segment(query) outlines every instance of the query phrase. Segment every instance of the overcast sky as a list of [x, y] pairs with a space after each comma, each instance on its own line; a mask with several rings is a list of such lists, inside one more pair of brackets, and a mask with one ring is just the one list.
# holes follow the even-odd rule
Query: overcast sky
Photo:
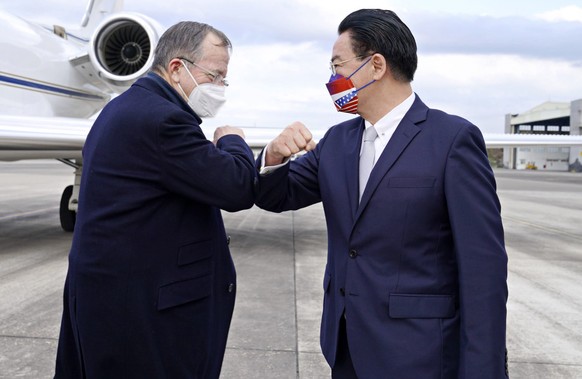
[[[308, 0], [217, 0], [204, 2], [188, 0], [126, 0], [123, 9], [152, 17], [166, 27], [182, 20], [193, 20], [208, 23], [225, 32], [234, 44], [228, 77], [227, 103], [216, 118], [206, 120], [205, 124], [211, 126], [227, 124], [245, 127], [283, 127], [295, 120], [303, 121], [311, 129], [324, 129], [353, 116], [336, 113], [325, 87], [330, 75], [328, 65], [339, 22], [351, 11], [361, 8], [382, 8], [394, 10], [411, 29], [417, 41], [419, 57], [419, 65], [412, 88], [428, 106], [464, 117], [476, 124], [484, 132], [503, 132], [505, 114], [524, 112], [546, 101], [569, 101], [582, 98], [582, 1], [542, 0], [513, 1], [507, 0], [467, 1], [395, 0], [320, 1]], [[87, 3], [81, 0], [0, 0], [0, 8], [25, 18], [48, 24], [57, 23], [72, 27], [80, 24]]]

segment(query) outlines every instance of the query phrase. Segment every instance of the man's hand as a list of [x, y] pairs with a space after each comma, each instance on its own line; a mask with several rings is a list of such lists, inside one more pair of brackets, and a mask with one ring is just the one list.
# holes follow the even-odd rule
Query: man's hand
[[301, 122], [294, 122], [285, 128], [282, 133], [270, 142], [266, 150], [265, 163], [266, 166], [273, 166], [284, 162], [284, 160], [301, 151], [309, 151], [314, 149], [316, 145], [315, 141], [313, 141], [311, 132]]
[[243, 130], [239, 128], [230, 126], [223, 126], [217, 128], [214, 133], [213, 142], [216, 146], [217, 141], [222, 137], [226, 135], [238, 135], [244, 139], [245, 137]]

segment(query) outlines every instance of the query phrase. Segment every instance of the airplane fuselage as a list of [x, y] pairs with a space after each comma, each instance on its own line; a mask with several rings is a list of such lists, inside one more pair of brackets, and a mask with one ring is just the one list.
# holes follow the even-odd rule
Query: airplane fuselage
[[[99, 111], [111, 98], [106, 88], [100, 88], [88, 81], [85, 73], [71, 63], [76, 58], [87, 54], [88, 39], [63, 32], [61, 36], [49, 29], [6, 13], [0, 12], [0, 115], [18, 115], [29, 116], [87, 118]], [[87, 66], [91, 65], [87, 59]]]

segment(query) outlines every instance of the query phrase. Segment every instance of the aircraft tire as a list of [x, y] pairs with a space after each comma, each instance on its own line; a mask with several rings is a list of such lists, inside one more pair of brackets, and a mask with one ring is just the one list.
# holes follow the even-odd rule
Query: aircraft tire
[[69, 185], [63, 191], [60, 203], [60, 220], [61, 226], [64, 231], [71, 232], [74, 230], [74, 226], [76, 221], [76, 212], [68, 210], [68, 204], [73, 192], [73, 186]]

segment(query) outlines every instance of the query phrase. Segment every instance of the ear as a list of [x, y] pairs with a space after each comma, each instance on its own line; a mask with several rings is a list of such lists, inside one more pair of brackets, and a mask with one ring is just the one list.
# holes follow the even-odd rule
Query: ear
[[378, 53], [377, 53], [373, 55], [371, 60], [371, 64], [373, 68], [373, 79], [378, 80], [382, 79], [387, 73], [389, 71], [388, 68], [387, 62], [384, 56]]
[[170, 77], [174, 82], [178, 83], [180, 82], [179, 73], [181, 69], [184, 69], [184, 66], [181, 60], [177, 58], [174, 58], [169, 62], [168, 67], [168, 73]]

